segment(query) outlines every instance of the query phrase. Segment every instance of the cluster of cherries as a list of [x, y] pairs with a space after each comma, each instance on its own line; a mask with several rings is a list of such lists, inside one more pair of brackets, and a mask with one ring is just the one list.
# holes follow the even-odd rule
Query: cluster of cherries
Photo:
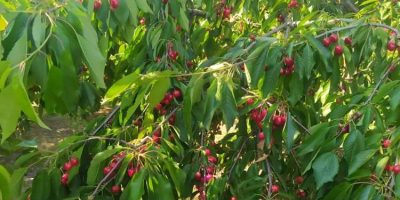
[[294, 59], [289, 57], [285, 57], [284, 59], [285, 67], [286, 67], [285, 69], [281, 68], [280, 70], [280, 74], [282, 75], [289, 76], [295, 69], [294, 63]]
[[[167, 106], [168, 105], [172, 102], [174, 98], [179, 98], [182, 94], [180, 90], [175, 90], [171, 93], [166, 93], [163, 100], [155, 107], [155, 109], [160, 111], [161, 115], [165, 115], [167, 111], [163, 107], [163, 105]], [[171, 124], [174, 124], [175, 120], [175, 118], [173, 115], [169, 120]]]
[[228, 19], [229, 21], [230, 17], [231, 12], [232, 14], [233, 7], [229, 8], [226, 6], [225, 5], [225, 1], [221, 1], [220, 4], [221, 7], [225, 7], [224, 8], [220, 10], [219, 8], [216, 12], [217, 16], [220, 16], [221, 14], [222, 11], [222, 15], [223, 19]]
[[199, 199], [202, 199], [200, 200], [206, 199], [206, 195], [204, 191], [204, 188], [202, 184], [210, 182], [214, 178], [214, 174], [216, 169], [215, 165], [217, 164], [217, 158], [211, 155], [211, 150], [207, 149], [204, 152], [207, 157], [208, 157], [208, 161], [210, 164], [210, 166], [206, 167], [206, 171], [207, 173], [206, 175], [201, 172], [203, 171], [200, 171], [195, 174], [195, 179], [201, 184], [196, 184], [196, 189], [200, 192]]
[[[322, 42], [325, 47], [329, 47], [331, 44], [332, 43], [337, 43], [338, 39], [338, 35], [336, 34], [332, 34], [331, 36], [323, 39]], [[334, 49], [334, 53], [337, 57], [338, 56], [342, 55], [343, 51], [343, 46], [339, 45], [336, 45]], [[345, 43], [350, 46], [351, 46], [351, 38], [349, 37], [345, 39]]]
[[170, 59], [171, 59], [174, 63], [179, 55], [178, 51], [174, 50], [173, 49], [173, 45], [172, 42], [169, 46], [169, 51], [168, 55]]
[[293, 7], [297, 9], [299, 8], [297, 1], [293, 1], [289, 3], [288, 6], [289, 9]]
[[[112, 11], [113, 11], [119, 7], [119, 0], [109, 0], [110, 6]], [[102, 1], [100, 0], [95, 0], [94, 3], [94, 10], [96, 11], [101, 7], [102, 3]], [[79, 0], [77, 1], [83, 2], [83, 0]]]
[[71, 167], [74, 167], [78, 165], [79, 164], [79, 160], [77, 158], [73, 157], [72, 157], [69, 162], [64, 163], [63, 168], [64, 173], [61, 178], [61, 184], [65, 186], [69, 185], [68, 184], [68, 176], [69, 176], [67, 172], [73, 168]]

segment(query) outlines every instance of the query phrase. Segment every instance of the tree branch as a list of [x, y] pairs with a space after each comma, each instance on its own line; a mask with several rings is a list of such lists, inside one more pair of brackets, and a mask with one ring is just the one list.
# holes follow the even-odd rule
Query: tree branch
[[116, 113], [120, 110], [120, 105], [117, 105], [114, 109], [98, 127], [91, 133], [88, 135], [94, 135], [98, 133], [108, 122], [110, 119], [114, 117]]
[[366, 101], [363, 105], [366, 105], [372, 101], [373, 97], [375, 94], [377, 90], [380, 86], [382, 83], [385, 78], [386, 80], [386, 78], [390, 72], [392, 66], [395, 66], [400, 60], [400, 58], [398, 59], [391, 64], [388, 69], [385, 73], [380, 79]]
[[294, 121], [301, 127], [310, 135], [312, 135], [312, 133], [305, 127], [296, 119], [292, 116], [293, 121]]
[[201, 10], [195, 9], [189, 9], [189, 13], [195, 16], [199, 16], [204, 17], [208, 14], [207, 13]]
[[[289, 25], [289, 23], [285, 23], [273, 29], [267, 33], [262, 36], [263, 37], [267, 37], [285, 28]], [[248, 52], [256, 45], [256, 41], [252, 42], [246, 49], [245, 48], [246, 52]]]
[[242, 151], [248, 139], [247, 137], [246, 139], [243, 143], [237, 155], [231, 168], [229, 171], [228, 178], [228, 182], [231, 176], [231, 174], [237, 162], [238, 161]]

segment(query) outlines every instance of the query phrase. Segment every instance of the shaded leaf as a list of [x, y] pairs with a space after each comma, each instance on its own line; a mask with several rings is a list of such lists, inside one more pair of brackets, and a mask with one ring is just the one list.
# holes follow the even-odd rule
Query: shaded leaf
[[327, 152], [317, 157], [312, 166], [314, 173], [313, 172], [317, 185], [317, 190], [323, 186], [323, 184], [327, 183], [328, 182], [333, 181], [334, 176], [338, 173], [339, 169], [339, 164], [337, 156], [333, 153], [331, 152]]

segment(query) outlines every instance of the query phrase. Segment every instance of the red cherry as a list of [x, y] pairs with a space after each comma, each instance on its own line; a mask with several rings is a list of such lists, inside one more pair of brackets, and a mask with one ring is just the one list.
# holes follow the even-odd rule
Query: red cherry
[[154, 135], [159, 137], [160, 135], [161, 137], [161, 130], [159, 128], [158, 130], [154, 132]]
[[279, 191], [279, 186], [277, 185], [272, 185], [271, 188], [271, 192], [274, 193], [278, 193]]
[[215, 141], [211, 141], [211, 146], [215, 147], [216, 145]]
[[390, 72], [394, 72], [396, 68], [396, 66], [392, 65], [391, 65], [389, 69]]
[[114, 162], [110, 164], [110, 168], [113, 169], [111, 168], [116, 168], [117, 170], [121, 167], [120, 163], [117, 167], [117, 162], [119, 161], [115, 162]]
[[245, 102], [248, 104], [253, 104], [254, 102], [254, 100], [250, 98], [251, 99], [249, 99]]
[[206, 155], [209, 156], [211, 155], [211, 151], [208, 149], [206, 149], [205, 152]]
[[387, 139], [383, 141], [382, 144], [384, 148], [388, 148], [389, 147], [391, 142], [389, 142], [391, 141]]
[[181, 28], [178, 24], [176, 27], [176, 29], [178, 32], [182, 31], [182, 26]]
[[69, 162], [65, 163], [64, 163], [63, 167], [64, 171], [69, 171], [72, 167], [71, 163]]
[[135, 126], [140, 126], [141, 123], [139, 119], [137, 120], [135, 120], [134, 123]]
[[389, 41], [387, 44], [387, 49], [388, 51], [392, 51], [396, 50], [397, 46], [393, 41]]
[[377, 180], [376, 174], [375, 173], [371, 174], [371, 177], [369, 177], [373, 180]]
[[169, 119], [169, 123], [172, 125], [176, 124], [175, 123], [175, 117], [171, 116]]
[[256, 37], [255, 35], [250, 35], [250, 39], [254, 41]]
[[94, 10], [96, 11], [101, 7], [102, 3], [102, 1], [101, 1], [97, 0], [99, 1], [94, 1]]
[[386, 170], [392, 172], [394, 170], [394, 166], [393, 165], [389, 165], [388, 162], [385, 168]]
[[130, 168], [132, 169], [128, 169], [128, 176], [132, 178], [137, 171], [136, 169]]
[[206, 183], [207, 182], [208, 182], [212, 180], [213, 179], [213, 175], [209, 174], [205, 176]]
[[78, 158], [72, 157], [74, 158], [71, 158], [70, 162], [72, 166], [74, 166], [78, 165], [79, 161]]
[[337, 45], [334, 50], [335, 55], [340, 56], [343, 52], [343, 47], [341, 45]]
[[202, 176], [200, 172], [197, 172], [195, 176], [195, 179], [199, 181], [201, 180]]
[[231, 200], [237, 200], [237, 198], [235, 197], [231, 197]]
[[325, 47], [329, 47], [331, 43], [330, 39], [328, 38], [324, 38], [322, 41], [322, 42]]
[[156, 110], [160, 110], [162, 108], [162, 104], [158, 104], [155, 108]]
[[245, 68], [244, 64], [242, 64], [241, 63], [240, 68], [243, 72], [245, 69]]
[[120, 192], [120, 186], [118, 185], [113, 186], [111, 187], [111, 191], [112, 193], [117, 194]]
[[105, 167], [104, 166], [103, 171], [104, 175], [106, 175], [110, 173], [111, 169], [111, 167], [107, 167], [109, 166]]
[[207, 173], [209, 174], [213, 174], [215, 171], [215, 167], [211, 166], [210, 166], [206, 168]]
[[264, 140], [264, 133], [262, 132], [261, 131], [258, 135], [258, 136], [260, 140]]
[[162, 3], [166, 4], [166, 2], [167, 4], [169, 0], [162, 0]]
[[243, 105], [239, 105], [238, 108], [238, 109], [242, 109], [243, 107]]
[[171, 133], [169, 135], [171, 142], [174, 142], [174, 135], [175, 134]]
[[191, 61], [189, 61], [186, 63], [188, 67], [194, 66], [192, 65], [195, 64]]
[[352, 44], [352, 38], [350, 37], [346, 37], [344, 41], [346, 45], [351, 46]]
[[281, 126], [285, 123], [281, 120], [283, 119], [279, 116], [275, 115], [273, 118], [273, 121], [276, 126]]
[[140, 20], [140, 24], [143, 25], [145, 25], [146, 21], [145, 23], [145, 18], [141, 18]]
[[110, 0], [111, 11], [112, 9], [113, 11], [119, 7], [119, 1], [117, 0]]
[[330, 42], [332, 43], [336, 43], [338, 40], [338, 35], [334, 34], [332, 34], [329, 38]]
[[346, 126], [342, 128], [342, 133], [344, 134], [349, 132], [349, 124], [346, 125]]
[[300, 176], [296, 178], [296, 180], [298, 184], [302, 184], [303, 180], [304, 179]]
[[211, 164], [212, 163], [216, 164], [217, 162], [217, 158], [213, 156], [208, 156], [208, 160]]
[[396, 175], [400, 173], [400, 165], [398, 164], [394, 166], [393, 171]]
[[222, 7], [223, 6], [225, 5], [225, 1], [221, 1], [220, 3]]
[[159, 144], [160, 142], [161, 144], [161, 138], [157, 136], [153, 136], [153, 140], [154, 142]]
[[181, 94], [180, 90], [174, 90], [173, 92], [173, 96], [176, 98], [180, 97], [181, 95]]
[[65, 179], [61, 179], [61, 183], [63, 186], [67, 186], [68, 185], [68, 181]]
[[280, 70], [280, 75], [284, 75], [285, 73], [285, 71], [282, 67]]
[[293, 58], [285, 57], [284, 60], [285, 65], [288, 67], [294, 65], [294, 59]]
[[204, 191], [200, 193], [199, 198], [201, 200], [205, 200], [206, 198], [206, 193], [205, 195]]
[[290, 75], [291, 71], [290, 69], [285, 69], [285, 75], [288, 76]]
[[292, 72], [295, 70], [295, 67], [296, 66], [292, 65], [288, 67], [288, 69], [291, 73]]
[[61, 179], [64, 180], [68, 180], [69, 175], [66, 173], [62, 175]]

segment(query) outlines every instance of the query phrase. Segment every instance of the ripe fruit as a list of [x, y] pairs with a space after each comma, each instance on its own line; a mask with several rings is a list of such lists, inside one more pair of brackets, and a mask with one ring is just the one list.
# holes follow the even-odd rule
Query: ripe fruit
[[337, 45], [334, 50], [335, 55], [340, 56], [343, 52], [343, 47], [341, 45]]
[[285, 64], [287, 67], [295, 65], [294, 64], [294, 59], [293, 58], [285, 57], [284, 60]]
[[254, 100], [253, 99], [249, 99], [245, 102], [248, 104], [253, 104], [254, 102]]
[[206, 155], [209, 156], [211, 155], [211, 151], [208, 149], [206, 149], [205, 152]]
[[254, 36], [256, 35], [250, 35], [250, 39], [254, 41], [256, 37]]
[[194, 63], [191, 61], [187, 61], [187, 63], [186, 63], [188, 67], [193, 66]]
[[77, 158], [73, 157], [74, 158], [71, 158], [70, 162], [72, 166], [74, 166], [78, 165], [79, 161]]
[[394, 72], [396, 68], [394, 65], [391, 65], [389, 69], [390, 72]]
[[120, 192], [120, 186], [118, 185], [114, 185], [116, 186], [112, 186], [111, 191], [112, 193], [117, 194]]
[[201, 192], [199, 196], [199, 199], [202, 200], [206, 199], [206, 194], [203, 192]]
[[276, 115], [273, 117], [273, 121], [276, 126], [281, 126], [285, 124], [286, 118], [285, 116], [280, 116]]
[[258, 136], [260, 140], [264, 140], [264, 133], [262, 132], [261, 131], [258, 135]]
[[393, 167], [393, 171], [396, 175], [400, 173], [400, 165], [398, 164]]
[[173, 92], [173, 96], [176, 98], [180, 97], [181, 95], [181, 94], [180, 90], [174, 90]]
[[69, 162], [65, 163], [64, 163], [63, 167], [64, 171], [69, 171], [72, 167], [71, 163]]
[[62, 175], [61, 180], [61, 184], [65, 186], [67, 186], [68, 182], [68, 174], [66, 173]]
[[278, 193], [279, 191], [279, 186], [277, 185], [272, 185], [271, 188], [271, 192], [274, 193]]
[[373, 180], [377, 180], [376, 174], [375, 173], [371, 174], [371, 177], [369, 177]]
[[110, 173], [111, 169], [111, 167], [107, 167], [109, 166], [105, 167], [104, 166], [103, 171], [104, 175], [106, 175]]
[[182, 31], [182, 26], [181, 28], [178, 24], [176, 27], [176, 29], [178, 32]]
[[112, 10], [113, 11], [119, 7], [119, 0], [110, 0], [111, 11]]
[[175, 134], [171, 133], [169, 135], [171, 142], [174, 142], [174, 135]]
[[69, 175], [66, 173], [64, 174], [63, 174], [61, 178], [64, 179], [66, 179], [67, 180]]
[[344, 41], [346, 45], [351, 46], [352, 44], [352, 38], [350, 37], [346, 37]]
[[389, 142], [391, 141], [387, 139], [383, 141], [382, 144], [384, 148], [388, 148], [389, 147], [391, 142]]
[[208, 160], [211, 164], [212, 163], [216, 164], [217, 162], [217, 158], [213, 156], [208, 156]]
[[296, 182], [299, 184], [302, 184], [303, 180], [304, 179], [300, 176], [296, 178]]
[[162, 104], [158, 104], [155, 108], [156, 110], [160, 110], [162, 108]]
[[237, 200], [237, 198], [235, 197], [231, 197], [231, 200]]
[[211, 166], [210, 166], [206, 168], [207, 173], [210, 174], [214, 174], [215, 170], [215, 167]]
[[195, 176], [195, 179], [199, 181], [201, 180], [202, 176], [200, 172], [197, 172]]
[[306, 196], [305, 191], [300, 189], [296, 190], [296, 195], [301, 198], [305, 198]]
[[388, 51], [392, 51], [396, 50], [396, 46], [397, 46], [393, 41], [389, 41], [387, 44], [387, 49]]
[[128, 176], [132, 178], [137, 171], [136, 169], [130, 168], [132, 169], [128, 169]]
[[330, 42], [332, 43], [336, 43], [338, 40], [338, 35], [334, 34], [332, 34], [329, 38]]
[[145, 25], [146, 21], [145, 23], [145, 18], [141, 18], [140, 20], [140, 24], [143, 25]]
[[389, 164], [388, 162], [385, 167], [386, 170], [392, 172], [394, 168], [394, 166]]
[[325, 47], [329, 47], [331, 43], [330, 39], [328, 38], [324, 38], [322, 41], [322, 42]]
[[213, 179], [213, 175], [209, 174], [205, 176], [206, 183], [207, 182], [208, 182], [212, 180]]
[[94, 10], [96, 11], [101, 7], [102, 3], [102, 1], [98, 0], [99, 1], [94, 1]]

